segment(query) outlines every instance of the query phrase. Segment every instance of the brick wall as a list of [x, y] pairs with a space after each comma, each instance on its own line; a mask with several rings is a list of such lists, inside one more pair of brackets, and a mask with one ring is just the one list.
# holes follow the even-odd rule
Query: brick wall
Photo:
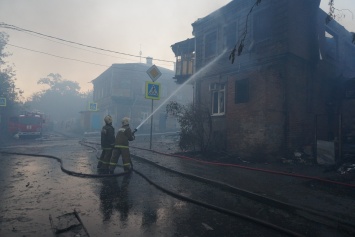
[[[316, 73], [312, 73], [314, 64], [316, 43], [315, 16], [318, 9], [319, 1], [314, 1], [310, 6], [307, 0], [291, 1], [264, 1], [254, 9], [248, 20], [248, 30], [242, 55], [237, 57], [233, 65], [227, 60], [229, 52], [225, 53], [225, 57], [210, 67], [210, 70], [200, 77], [196, 87], [196, 102], [211, 105], [211, 94], [207, 88], [210, 83], [223, 81], [227, 83], [226, 92], [226, 107], [225, 116], [212, 116], [214, 130], [226, 134], [226, 149], [229, 153], [233, 153], [251, 157], [262, 156], [266, 154], [282, 154], [312, 143], [313, 135], [314, 116], [313, 112], [317, 88], [317, 82]], [[204, 36], [214, 31], [218, 32], [219, 52], [222, 53], [223, 31], [224, 24], [237, 20], [237, 27], [236, 32], [240, 40], [245, 30], [247, 14], [253, 2], [241, 1], [233, 1], [224, 8], [194, 23], [193, 30], [196, 41], [196, 70], [203, 68], [208, 61], [204, 56]], [[235, 103], [235, 82], [244, 79], [249, 80], [249, 100], [244, 103]], [[264, 30], [262, 18], [269, 22], [268, 28], [269, 32]], [[256, 32], [259, 28], [268, 36]]]
[[314, 70], [308, 66], [308, 61], [294, 56], [290, 55], [287, 62], [287, 69], [285, 77], [287, 81], [286, 101], [287, 105], [287, 134], [287, 148], [291, 150], [299, 149], [306, 145], [310, 145], [313, 141], [313, 128], [314, 118], [311, 105], [313, 92], [311, 85], [312, 76], [311, 72]]
[[[264, 67], [259, 70], [260, 66], [242, 74], [231, 75], [228, 80], [227, 103], [227, 111], [228, 151], [232, 153], [237, 153], [246, 156], [252, 156], [264, 153], [271, 153], [278, 152], [282, 146], [283, 140], [284, 117], [283, 104], [284, 98], [282, 78], [279, 75], [279, 69], [272, 67]], [[249, 79], [249, 101], [245, 103], [235, 103], [235, 82], [242, 79]]]

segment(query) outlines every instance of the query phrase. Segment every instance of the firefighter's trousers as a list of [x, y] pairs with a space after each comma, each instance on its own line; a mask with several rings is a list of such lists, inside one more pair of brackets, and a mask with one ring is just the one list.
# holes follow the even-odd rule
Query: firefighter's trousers
[[113, 173], [114, 169], [115, 169], [118, 162], [120, 156], [122, 155], [122, 160], [124, 171], [129, 171], [131, 168], [131, 163], [129, 147], [127, 146], [116, 145], [114, 149], [113, 150], [110, 162], [110, 172]]
[[110, 160], [113, 152], [112, 153], [113, 149], [111, 148], [103, 148], [100, 157], [97, 167], [99, 169], [109, 169]]

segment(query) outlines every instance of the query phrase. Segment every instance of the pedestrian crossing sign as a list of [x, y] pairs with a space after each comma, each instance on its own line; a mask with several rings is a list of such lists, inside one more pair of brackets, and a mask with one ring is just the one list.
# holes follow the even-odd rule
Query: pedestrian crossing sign
[[160, 95], [161, 87], [160, 83], [158, 83], [146, 81], [145, 96], [146, 99], [158, 100], [160, 99]]
[[6, 104], [6, 98], [2, 97], [0, 97], [0, 106], [4, 106], [5, 108]]
[[90, 102], [89, 105], [89, 111], [97, 111], [98, 110], [97, 103], [94, 103]]

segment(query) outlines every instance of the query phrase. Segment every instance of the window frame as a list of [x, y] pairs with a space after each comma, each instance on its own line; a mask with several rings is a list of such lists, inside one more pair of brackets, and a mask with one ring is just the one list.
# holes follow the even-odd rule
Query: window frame
[[[212, 58], [216, 56], [218, 52], [218, 30], [216, 29], [217, 30], [210, 31], [204, 35], [204, 47], [203, 45], [204, 52], [204, 56], [205, 60], [211, 59]], [[208, 38], [212, 36], [214, 34], [215, 36], [215, 40], [209, 40]], [[205, 50], [209, 47], [208, 46], [214, 46], [208, 48], [211, 50]], [[213, 49], [215, 50], [212, 50]]]
[[236, 80], [235, 83], [235, 100], [234, 98], [235, 104], [248, 103], [250, 100], [250, 82], [249, 78], [244, 78], [246, 79]]
[[[325, 55], [334, 60], [339, 60], [339, 38], [338, 34], [328, 27], [326, 27], [324, 32], [325, 44]], [[331, 43], [333, 40], [333, 46]]]
[[[223, 48], [226, 49], [230, 50], [231, 49], [237, 44], [239, 35], [238, 34], [238, 20], [234, 20], [229, 23], [224, 27], [223, 28]], [[234, 36], [233, 38], [233, 33], [228, 32], [230, 31], [234, 32]]]
[[266, 40], [269, 40], [273, 38], [273, 31], [272, 33], [273, 27], [273, 21], [268, 8], [263, 8], [259, 10], [258, 10], [253, 13], [252, 22], [251, 26], [252, 38], [255, 42], [262, 42]]
[[[210, 84], [211, 102], [211, 115], [214, 116], [218, 116], [225, 115], [226, 105], [226, 84], [224, 83], [212, 83]], [[215, 105], [216, 103], [217, 101], [217, 105]], [[220, 104], [223, 103], [223, 105]]]

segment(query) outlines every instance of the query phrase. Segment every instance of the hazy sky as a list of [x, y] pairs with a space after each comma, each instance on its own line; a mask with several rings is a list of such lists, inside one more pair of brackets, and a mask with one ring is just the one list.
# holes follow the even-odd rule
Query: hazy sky
[[[0, 22], [48, 35], [96, 47], [138, 56], [141, 48], [142, 57], [150, 56], [156, 59], [176, 61], [170, 46], [175, 43], [192, 37], [192, 23], [225, 5], [232, 0], [132, 0], [128, 1], [118, 0], [0, 0]], [[140, 62], [140, 58], [104, 52], [38, 36], [33, 34], [0, 28], [0, 31], [6, 32], [10, 37], [6, 51], [13, 54], [6, 59], [10, 65], [14, 65], [16, 72], [16, 86], [25, 91], [24, 96], [26, 97], [42, 88], [37, 85], [37, 81], [51, 73], [59, 73], [66, 79], [79, 82], [83, 91], [91, 90], [93, 85], [89, 82], [94, 79], [114, 63], [121, 63]], [[336, 9], [349, 9], [343, 11], [345, 18], [337, 20], [350, 31], [355, 31], [355, 0], [335, 0]], [[173, 69], [173, 63], [153, 61], [155, 64], [166, 68]], [[328, 12], [328, 0], [322, 0], [321, 8]], [[46, 54], [88, 62], [92, 64], [54, 57]], [[38, 53], [33, 51], [39, 51], [47, 54]]]

